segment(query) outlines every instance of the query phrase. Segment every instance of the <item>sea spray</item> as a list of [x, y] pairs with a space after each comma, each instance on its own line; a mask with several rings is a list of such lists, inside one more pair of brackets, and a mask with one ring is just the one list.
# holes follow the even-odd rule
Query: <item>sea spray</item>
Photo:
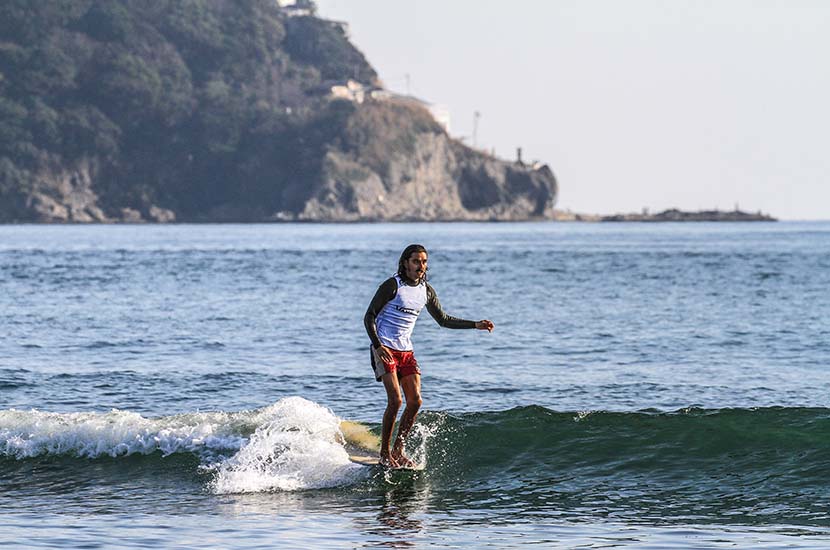
[[245, 441], [239, 420], [229, 413], [195, 413], [157, 418], [146, 418], [137, 413], [119, 410], [102, 413], [57, 413], [34, 410], [24, 411], [11, 409], [0, 411], [0, 456], [19, 459], [31, 458], [44, 455], [72, 455], [85, 458], [114, 457], [136, 454], [144, 455], [159, 452], [164, 456], [180, 452], [191, 452], [207, 457], [231, 453], [240, 448]]
[[343, 445], [343, 435], [340, 429], [340, 420], [328, 409], [298, 396], [281, 400], [263, 411], [262, 416], [269, 418], [260, 425], [236, 455], [217, 465], [215, 477], [210, 488], [217, 493], [242, 493], [278, 490], [294, 490], [332, 487], [349, 483], [367, 476], [366, 469], [350, 462], [348, 454]]
[[[439, 463], [443, 462], [447, 452], [451, 447], [451, 442], [446, 439], [452, 436], [445, 431], [446, 414], [429, 412], [421, 415], [420, 421], [415, 424], [408, 439], [405, 450], [411, 460], [416, 464], [422, 467], [428, 467], [428, 461], [433, 460]], [[439, 448], [440, 452], [432, 452], [433, 448]], [[443, 444], [438, 445], [438, 439], [442, 439]]]

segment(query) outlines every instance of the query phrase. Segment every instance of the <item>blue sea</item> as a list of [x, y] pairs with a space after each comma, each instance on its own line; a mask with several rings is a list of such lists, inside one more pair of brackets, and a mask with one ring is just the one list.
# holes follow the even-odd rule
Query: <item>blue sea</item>
[[[623, 224], [534, 223], [464, 224], [0, 226], [0, 544], [4, 548], [652, 548], [828, 548], [830, 535], [830, 222]], [[430, 251], [430, 279], [449, 315], [495, 321], [495, 332], [442, 329], [424, 312], [413, 337], [422, 375], [424, 405], [408, 449], [424, 471], [392, 471], [352, 464], [347, 455], [360, 447], [370, 455], [385, 405], [385, 392], [372, 376], [362, 316], [378, 285], [394, 271], [402, 248], [420, 242]]]

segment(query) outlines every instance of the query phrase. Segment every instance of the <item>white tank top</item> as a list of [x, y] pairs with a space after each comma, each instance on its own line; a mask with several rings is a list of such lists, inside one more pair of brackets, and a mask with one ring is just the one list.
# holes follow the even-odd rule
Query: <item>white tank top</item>
[[398, 351], [411, 351], [413, 347], [411, 341], [411, 335], [419, 314], [427, 302], [426, 282], [422, 282], [416, 286], [411, 286], [405, 283], [398, 274], [394, 276], [398, 286], [396, 296], [386, 304], [376, 318], [376, 327], [379, 339], [383, 345]]

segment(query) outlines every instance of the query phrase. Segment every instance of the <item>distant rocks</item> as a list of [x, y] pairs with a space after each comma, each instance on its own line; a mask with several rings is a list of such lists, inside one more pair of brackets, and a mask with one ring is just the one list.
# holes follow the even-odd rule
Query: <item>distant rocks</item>
[[568, 211], [556, 210], [552, 218], [558, 221], [607, 222], [755, 222], [759, 221], [764, 222], [778, 221], [775, 217], [759, 212], [754, 214], [738, 210], [730, 211], [710, 210], [706, 211], [686, 212], [676, 209], [670, 209], [655, 214], [643, 213], [619, 214], [613, 215], [581, 214]]
[[600, 221], [607, 222], [760, 222], [778, 221], [771, 216], [760, 212], [754, 213], [749, 213], [738, 210], [729, 211], [711, 210], [691, 212], [682, 211], [677, 209], [670, 209], [659, 213], [621, 214], [600, 217]]

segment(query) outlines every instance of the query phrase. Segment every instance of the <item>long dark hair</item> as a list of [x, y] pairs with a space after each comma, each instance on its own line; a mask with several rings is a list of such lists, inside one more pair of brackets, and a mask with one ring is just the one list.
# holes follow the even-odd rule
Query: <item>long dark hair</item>
[[[426, 248], [422, 245], [418, 244], [411, 244], [403, 250], [398, 263], [398, 274], [401, 278], [406, 279], [405, 265], [405, 261], [409, 259], [413, 253], [418, 253], [422, 252], [428, 255]], [[428, 267], [427, 270], [419, 283], [428, 281]]]

